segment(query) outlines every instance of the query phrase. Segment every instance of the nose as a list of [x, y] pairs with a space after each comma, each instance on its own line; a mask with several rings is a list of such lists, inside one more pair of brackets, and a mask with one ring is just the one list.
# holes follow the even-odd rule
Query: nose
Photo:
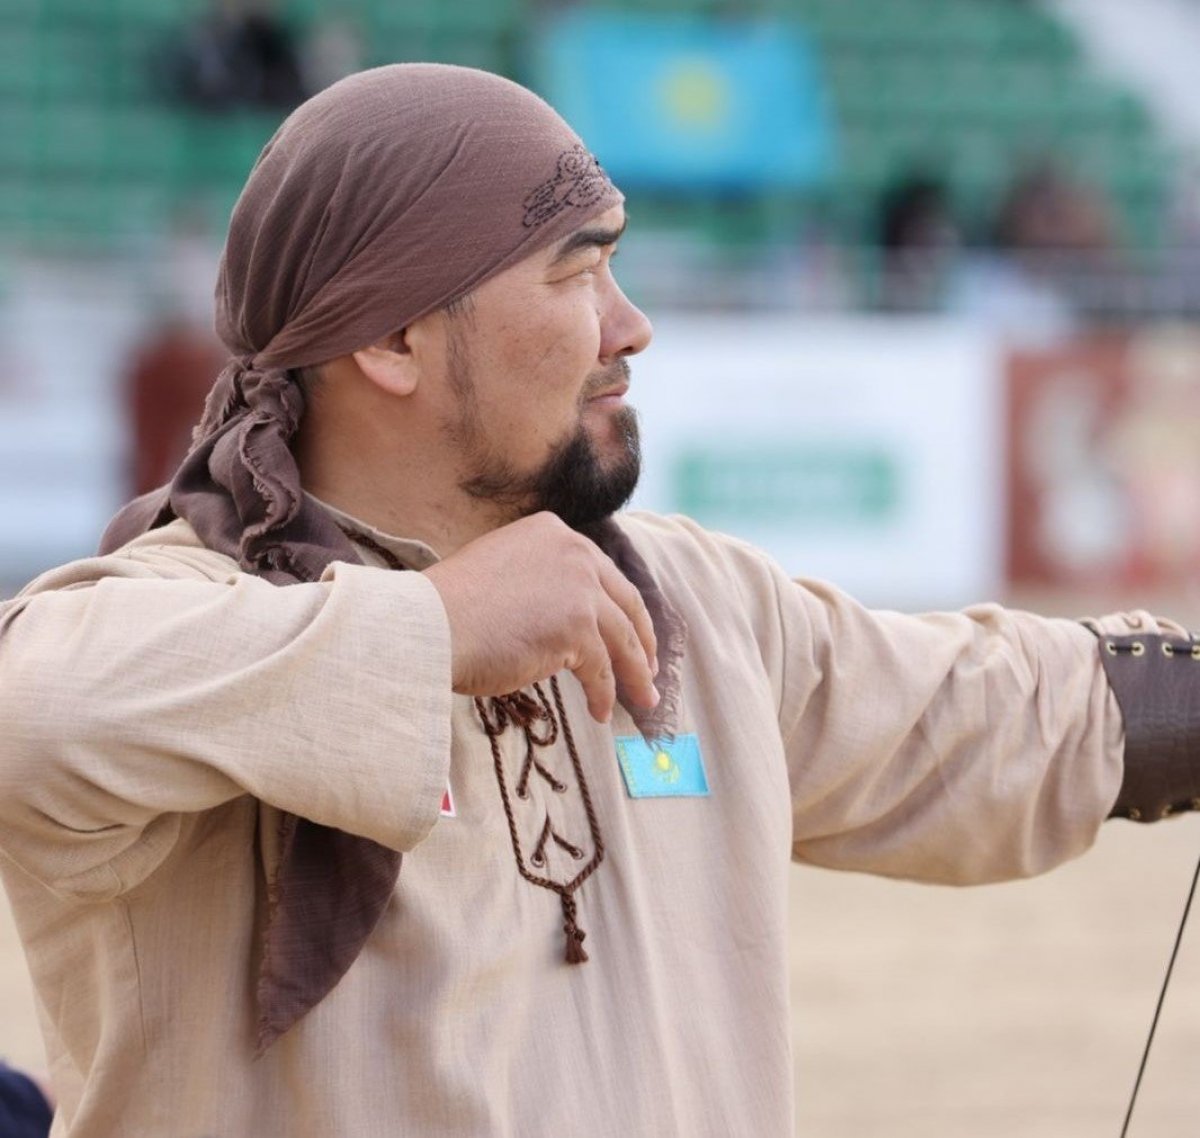
[[653, 333], [651, 323], [644, 313], [628, 299], [614, 280], [611, 284], [611, 296], [602, 317], [600, 352], [600, 363], [607, 364], [619, 358], [636, 354], [644, 350], [651, 341]]

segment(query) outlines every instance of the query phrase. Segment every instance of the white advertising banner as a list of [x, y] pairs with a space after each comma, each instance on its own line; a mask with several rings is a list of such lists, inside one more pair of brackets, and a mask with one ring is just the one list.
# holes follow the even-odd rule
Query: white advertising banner
[[14, 269], [6, 295], [0, 296], [0, 598], [36, 573], [60, 562], [92, 554], [104, 525], [124, 498], [127, 481], [125, 428], [118, 384], [121, 366], [140, 317], [135, 296], [124, 277], [72, 263]]
[[[645, 474], [633, 505], [664, 512], [685, 512], [708, 526], [743, 537], [770, 551], [793, 575], [829, 579], [871, 605], [914, 609], [955, 605], [994, 596], [1001, 580], [1003, 528], [1003, 400], [1000, 352], [991, 338], [951, 324], [905, 320], [848, 319], [835, 322], [730, 315], [662, 318], [647, 354], [634, 360], [631, 400], [641, 413]], [[106, 287], [77, 268], [71, 273], [25, 274], [0, 307], [0, 590], [53, 563], [87, 554], [124, 493], [126, 436], [119, 378], [142, 319], [133, 286], [120, 279]]]
[[992, 598], [1001, 586], [1003, 566], [1004, 405], [999, 349], [993, 337], [947, 322], [880, 318], [819, 322], [786, 317], [670, 317], [656, 322], [654, 344], [634, 362], [630, 399], [641, 415], [645, 474], [633, 506], [690, 515], [706, 525], [751, 541], [773, 554], [792, 575], [829, 580], [870, 605], [913, 610], [957, 605]]

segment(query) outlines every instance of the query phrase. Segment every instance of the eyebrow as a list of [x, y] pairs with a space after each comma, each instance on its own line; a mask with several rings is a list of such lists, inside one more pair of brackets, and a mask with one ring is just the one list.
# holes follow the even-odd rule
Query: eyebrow
[[551, 267], [556, 266], [568, 259], [571, 255], [584, 248], [603, 247], [615, 244], [624, 232], [628, 219], [617, 228], [583, 228], [570, 235], [559, 247], [551, 262]]

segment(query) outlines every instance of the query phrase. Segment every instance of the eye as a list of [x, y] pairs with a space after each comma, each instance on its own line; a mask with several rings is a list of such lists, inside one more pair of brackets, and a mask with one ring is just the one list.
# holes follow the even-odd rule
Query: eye
[[613, 258], [617, 257], [618, 249], [614, 246], [609, 246], [597, 250], [596, 255], [580, 268], [580, 275], [591, 276], [608, 267]]
[[558, 279], [565, 282], [571, 280], [589, 281], [606, 270], [612, 257], [617, 254], [614, 246], [597, 246], [578, 253], [562, 266]]

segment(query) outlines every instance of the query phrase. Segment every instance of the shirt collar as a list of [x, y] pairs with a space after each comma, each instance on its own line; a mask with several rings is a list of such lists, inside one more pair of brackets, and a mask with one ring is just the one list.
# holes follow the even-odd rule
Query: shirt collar
[[387, 533], [349, 514], [305, 491], [306, 496], [326, 512], [344, 529], [366, 564], [385, 568], [385, 562], [375, 550], [367, 543], [355, 540], [355, 533], [361, 534], [388, 551], [408, 569], [419, 572], [438, 562], [440, 558], [436, 551], [424, 542]]

